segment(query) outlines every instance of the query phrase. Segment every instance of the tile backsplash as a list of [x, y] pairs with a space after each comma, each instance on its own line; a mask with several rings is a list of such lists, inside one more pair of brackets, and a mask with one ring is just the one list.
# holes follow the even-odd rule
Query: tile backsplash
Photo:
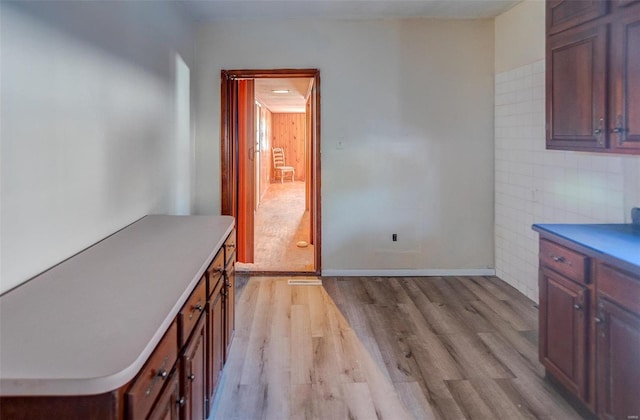
[[545, 149], [545, 64], [542, 60], [497, 75], [495, 79], [495, 215], [496, 275], [537, 302], [538, 298], [537, 270], [538, 264], [538, 234], [530, 229], [533, 223], [631, 223], [630, 208], [640, 205], [640, 156], [626, 156], [566, 151], [550, 151]]

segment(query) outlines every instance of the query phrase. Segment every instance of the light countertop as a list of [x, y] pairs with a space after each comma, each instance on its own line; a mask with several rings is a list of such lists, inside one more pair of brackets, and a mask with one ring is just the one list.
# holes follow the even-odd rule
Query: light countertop
[[88, 395], [112, 391], [127, 383], [137, 374], [193, 290], [234, 225], [233, 217], [225, 216], [147, 216], [0, 297], [0, 395]]

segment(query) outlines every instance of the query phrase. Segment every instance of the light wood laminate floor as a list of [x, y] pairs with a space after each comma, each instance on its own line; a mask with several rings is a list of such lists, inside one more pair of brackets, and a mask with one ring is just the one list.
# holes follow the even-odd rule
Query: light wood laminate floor
[[544, 378], [544, 370], [537, 360], [537, 311], [530, 300], [495, 277], [367, 278], [323, 278], [323, 286], [289, 286], [285, 277], [254, 277], [247, 279], [240, 276], [236, 334], [212, 416], [216, 419], [560, 419], [581, 419]]
[[314, 272], [314, 246], [310, 244], [302, 249], [296, 245], [300, 241], [310, 242], [310, 225], [309, 212], [305, 210], [305, 182], [301, 181], [294, 182], [274, 183], [269, 185], [268, 189], [255, 214], [254, 263], [237, 263], [236, 270], [244, 272]]

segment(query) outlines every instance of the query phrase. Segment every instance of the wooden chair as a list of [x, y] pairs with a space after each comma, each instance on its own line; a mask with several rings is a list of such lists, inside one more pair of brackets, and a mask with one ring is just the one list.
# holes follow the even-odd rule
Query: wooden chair
[[294, 167], [290, 166], [286, 166], [285, 162], [284, 149], [282, 148], [272, 148], [272, 152], [273, 164], [276, 178], [279, 175], [282, 184], [285, 174], [290, 173], [291, 175], [291, 182], [295, 181], [295, 171]]

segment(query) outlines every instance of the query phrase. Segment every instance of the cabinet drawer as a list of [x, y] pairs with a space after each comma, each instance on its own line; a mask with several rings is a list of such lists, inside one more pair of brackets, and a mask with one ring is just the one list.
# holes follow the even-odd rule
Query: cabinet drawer
[[598, 264], [598, 275], [597, 288], [599, 293], [607, 296], [620, 305], [640, 315], [640, 278], [616, 269], [605, 264]]
[[208, 290], [207, 294], [210, 298], [217, 286], [222, 280], [223, 272], [225, 264], [224, 253], [224, 249], [221, 249], [217, 254], [207, 270], [207, 274]]
[[146, 418], [153, 404], [160, 393], [177, 359], [178, 353], [178, 346], [177, 342], [178, 338], [176, 321], [174, 321], [166, 333], [129, 389], [126, 395], [127, 407], [127, 415], [129, 419]]
[[570, 279], [580, 283], [588, 283], [589, 281], [587, 274], [587, 265], [589, 261], [588, 257], [584, 255], [547, 240], [541, 238], [540, 243], [540, 253], [539, 255], [541, 264], [550, 268], [564, 275]]
[[235, 251], [236, 247], [236, 233], [235, 228], [229, 235], [224, 244], [225, 254], [225, 264], [228, 264], [231, 259], [231, 258]]
[[203, 277], [179, 313], [178, 318], [179, 322], [180, 348], [184, 345], [188, 339], [200, 316], [205, 311], [206, 297], [206, 281]]

